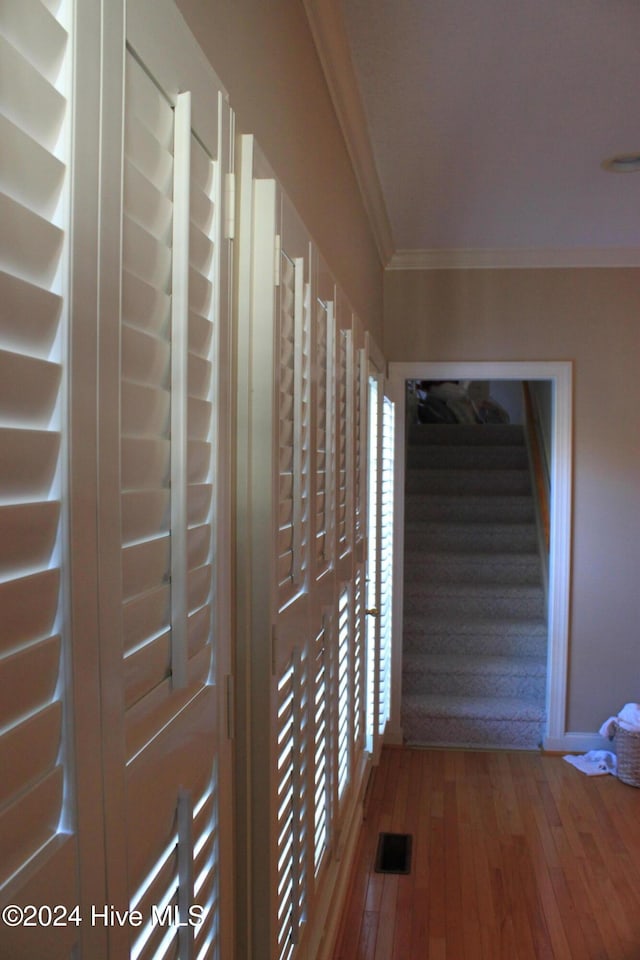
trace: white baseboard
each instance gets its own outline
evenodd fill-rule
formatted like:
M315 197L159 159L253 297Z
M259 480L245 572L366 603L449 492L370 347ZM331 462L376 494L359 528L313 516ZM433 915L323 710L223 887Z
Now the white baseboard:
M585 733L566 733L560 737L545 738L543 742L543 747L545 751L554 752L577 753L585 753L591 750L598 749L605 749L615 751L614 744L607 739L602 737L597 733Z

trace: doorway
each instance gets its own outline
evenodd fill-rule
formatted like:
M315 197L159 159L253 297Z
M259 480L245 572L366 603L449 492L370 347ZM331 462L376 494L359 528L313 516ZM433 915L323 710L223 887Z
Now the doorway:
M477 362L454 361L427 363L391 363L389 367L389 394L396 407L396 424L394 530L394 580L396 584L404 583L404 514L406 421L406 380L541 381L549 381L551 388L552 421L549 568L548 595L548 651L546 689L546 721L544 726L543 747L548 750L563 749L565 731L570 580L572 449L572 363L563 361ZM394 647L392 657L392 689L389 737L393 742L402 742L403 734L400 716L402 664L403 592L399 588L394 592L393 623Z

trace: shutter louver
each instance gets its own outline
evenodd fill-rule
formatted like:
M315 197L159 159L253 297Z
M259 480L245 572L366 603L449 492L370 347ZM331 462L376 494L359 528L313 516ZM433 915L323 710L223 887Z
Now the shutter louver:
M66 28L43 2L7 0L0 11L0 134L3 149L0 170L0 434L0 690L0 768L4 772L0 789L0 888L13 876L19 882L22 868L53 842L60 828L66 784L68 751L63 745L61 663L68 644L62 629L62 596L66 586L61 557L61 458L64 409L62 347L66 337L66 262L67 214L65 183L67 174L68 114L66 87L70 43ZM59 876L60 890L66 889L67 874Z

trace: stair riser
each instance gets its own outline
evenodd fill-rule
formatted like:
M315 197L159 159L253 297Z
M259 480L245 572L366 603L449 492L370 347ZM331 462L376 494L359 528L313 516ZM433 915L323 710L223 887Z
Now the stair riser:
M526 635L516 636L509 636L494 634L462 634L458 635L437 633L429 634L409 629L404 632L403 651L405 655L415 654L448 654L455 650L456 654L474 656L478 655L512 657L544 657L546 650L546 637Z
M467 583L493 585L540 585L540 564L537 554L531 554L525 557L516 557L501 559L486 556L472 557L449 555L430 555L428 559L415 560L413 555L405 556L404 575L405 585L417 583L430 584L454 583L460 585Z
M450 614L467 618L531 618L542 617L544 613L544 604L542 598L498 598L408 597L404 598L404 610L406 614L420 616L427 621L433 616L442 617Z
M540 723L525 721L508 721L476 720L469 718L421 718L404 716L402 720L404 739L411 744L426 744L440 746L480 746L487 748L536 750L542 740L542 728Z
M428 693L450 696L511 697L522 697L532 700L539 700L543 706L546 692L546 677L491 674L449 674L433 673L427 669L421 672L419 668L411 669L411 664L404 663L402 695Z
M414 495L406 498L405 505L405 519L407 523L418 521L440 521L479 523L505 522L510 523L535 523L534 503L530 497L501 497L469 498L464 497L448 498L430 498Z
M527 469L528 465L527 452L524 447L512 446L508 447L470 446L451 447L422 445L409 448L406 467L422 469L482 470Z
M472 472L439 470L412 470L407 472L405 489L407 494L490 495L530 495L531 489L529 472L524 470L504 471L492 471Z
M409 442L411 446L420 444L435 445L451 445L468 444L480 446L487 445L522 445L525 441L523 426L515 425L485 425L480 427L463 425L444 425L412 424L409 433Z
M538 546L536 529L531 525L504 525L504 530L498 525L479 525L479 529L474 529L472 525L463 526L443 525L424 526L416 524L405 532L405 549L412 551L474 553L516 553L535 552Z

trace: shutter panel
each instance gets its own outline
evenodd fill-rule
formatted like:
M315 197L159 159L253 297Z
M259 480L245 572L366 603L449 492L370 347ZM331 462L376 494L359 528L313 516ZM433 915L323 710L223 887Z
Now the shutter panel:
M111 579L122 587L105 595L103 625L112 650L117 650L119 621L122 626L122 657L109 656L105 676L105 721L121 734L122 753L112 748L105 763L112 808L106 830L110 902L127 903L148 918L151 905L164 912L164 921L118 933L118 949L130 948L132 957L216 959L231 946L230 899L220 862L230 854L230 749L222 723L227 710L221 694L229 668L229 630L226 591L229 540L220 537L229 512L226 449L230 424L227 394L230 246L223 234L222 183L231 162L231 115L217 80L172 1L129 0L126 10L127 49L120 52L125 66L122 235L122 308L119 338L103 329L105 378L112 369L118 346L120 361L120 497L101 485L101 518ZM117 456L115 430L105 429L100 452L105 475L110 475L109 460ZM200 907L196 923L188 923L188 906ZM113 690L123 691L123 715ZM108 532L111 527L120 531L120 544Z
M383 399L382 418L381 479L380 494L380 590L379 613L380 644L379 655L379 682L380 686L378 724L379 733L383 733L390 714L391 682L392 595L393 573L393 497L394 405L386 395Z
M4 772L0 792L0 885L15 902L29 897L29 883L38 886L40 902L69 903L75 892L75 846L64 798L74 796L69 767L70 745L64 735L63 713L70 708L67 677L63 664L70 654L65 601L67 595L64 514L66 499L62 483L67 368L63 348L67 335L67 250L68 216L65 185L68 177L69 109L66 92L71 46L67 25L44 2L7 0L0 13L0 135L4 149L0 173L0 365L0 622L0 768ZM2 936L6 949L16 958L43 952L40 942L43 932L3 929ZM49 947L49 957L68 956L79 933L73 925Z

